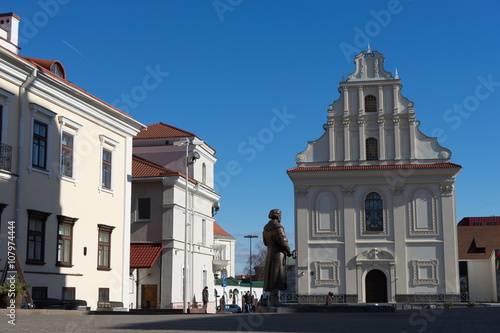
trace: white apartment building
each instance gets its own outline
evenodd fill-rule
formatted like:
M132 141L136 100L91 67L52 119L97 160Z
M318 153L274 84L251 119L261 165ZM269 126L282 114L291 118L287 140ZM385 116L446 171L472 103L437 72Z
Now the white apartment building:
M146 127L126 114L93 96L66 80L66 70L60 62L20 56L17 44L20 18L12 12L0 15L0 200L1 235L7 234L9 225L14 224L18 259L35 300L84 300L91 309L96 309L99 301L117 301L125 305L129 303L130 202L131 184L128 178L132 171L132 138ZM3 236L0 240L0 262L4 265L7 261L7 239Z
M148 244L157 244L161 252L158 259L149 267L140 263L131 266L131 271L136 287L136 300L134 307L144 306L146 300L151 308L162 308L175 309L184 308L184 299L189 309L202 307L202 289L208 285L210 295L208 311L215 312L214 285L214 217L219 207L220 196L214 191L214 165L216 161L215 150L207 144L203 142L194 134L163 123L157 123L149 126L147 130L139 133L134 139L134 152L132 180L132 232L131 237L133 252ZM186 266L187 274L186 281L183 273ZM184 288L187 284L186 297ZM135 263L137 258L131 258Z
M457 295L459 291L454 182L461 167L450 162L451 152L440 146L436 139L428 137L420 132L414 110L414 103L401 95L401 81L397 72L394 76L385 70L383 54L369 50L354 57L355 71L339 84L340 97L327 108L327 122L323 125L324 133L320 138L307 144L307 148L296 156L297 166L287 171L294 185L295 197L295 242L298 254L296 272L297 294L327 294L330 290L346 302L372 303L391 302L412 302L419 295Z

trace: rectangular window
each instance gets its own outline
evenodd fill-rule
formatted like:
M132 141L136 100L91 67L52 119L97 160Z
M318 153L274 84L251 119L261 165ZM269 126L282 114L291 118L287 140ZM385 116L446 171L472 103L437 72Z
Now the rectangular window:
M35 120L33 127L33 135L32 158L32 166L37 168L46 169L47 152L48 134L47 125Z
M108 302L109 300L109 288L99 288L98 293L99 291L98 300L98 301L103 302Z
M64 131L62 135L61 150L61 175L69 177L73 177L73 148L74 136Z
M490 226L495 226L496 224L496 222L488 222L487 225Z
M31 291L31 295L33 299L47 299L48 297L48 287L32 287Z
M137 221L145 221L150 220L150 198L138 198L137 201Z
M74 287L63 287L62 290L62 300L75 300L76 290L76 288Z
M205 246L207 245L207 223L205 219L203 219L202 222L202 245Z
M75 218L71 218L64 216L58 215L58 233L57 240L58 238L57 253L57 266L72 266L72 241L73 229L74 223L78 220Z
M112 161L112 154L111 150L103 149L102 158L102 187L106 189L111 189L111 181Z
M29 264L44 265L45 232L45 224L47 219L50 214L32 210L28 210L28 222L27 245L27 258L26 263Z
M98 269L106 270L110 270L110 255L111 233L114 227L103 225L98 225L99 229L98 236Z

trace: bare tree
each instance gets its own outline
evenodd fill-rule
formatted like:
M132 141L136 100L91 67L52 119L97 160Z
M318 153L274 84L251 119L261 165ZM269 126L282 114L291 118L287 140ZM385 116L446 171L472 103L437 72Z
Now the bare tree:
M266 259L267 249L262 242L258 242L253 250L257 249L256 254L252 253L251 260L251 265L253 266L253 270L251 269L250 264L250 257L247 263L246 273L249 275L253 272L255 276L255 281L263 281L264 276L263 275L263 269Z

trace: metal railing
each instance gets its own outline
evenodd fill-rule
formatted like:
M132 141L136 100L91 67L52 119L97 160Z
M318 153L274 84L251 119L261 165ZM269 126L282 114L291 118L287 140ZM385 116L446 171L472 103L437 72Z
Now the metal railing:
M465 292L461 292L460 294L462 303L463 302L476 302L489 303L492 301L490 295L486 293L475 293Z
M460 293L442 294L435 294L419 293L415 293L415 303L428 303L449 302L460 302L461 298L461 297Z
M280 293L279 298L279 302L285 304L289 303L302 304L325 304L327 295L325 294L314 294L310 295L302 294ZM333 303L345 303L344 295L333 294Z
M10 172L11 170L12 151L12 147L8 145L1 143L0 144L0 170L5 170Z

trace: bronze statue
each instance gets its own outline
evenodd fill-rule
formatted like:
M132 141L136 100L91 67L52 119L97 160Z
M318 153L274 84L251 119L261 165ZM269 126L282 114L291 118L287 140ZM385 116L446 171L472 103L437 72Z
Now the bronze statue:
M269 291L271 295L270 298L270 305L274 307L279 305L278 294L279 290L287 290L286 272L286 268L285 264L286 256L292 256L283 226L280 224L281 220L281 210L277 209L272 209L269 214L270 221L265 225L263 232L263 242L267 247L267 251L264 274L264 291Z

